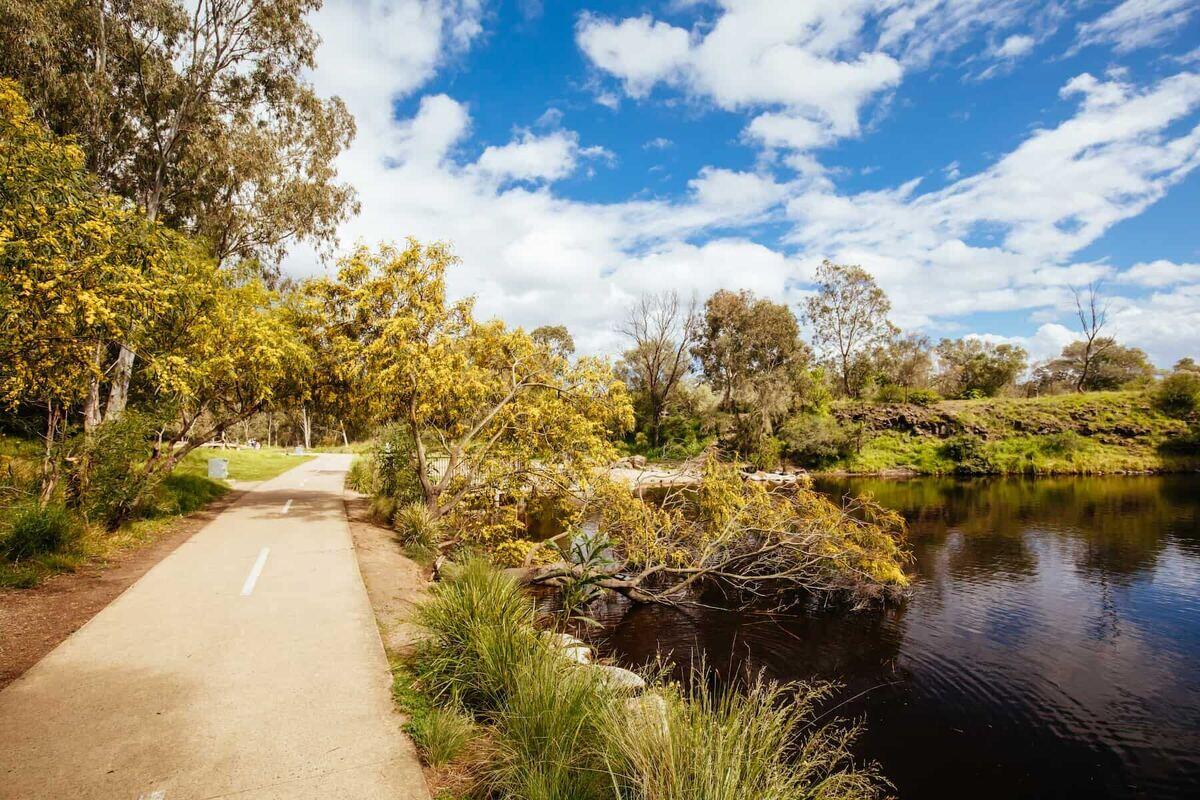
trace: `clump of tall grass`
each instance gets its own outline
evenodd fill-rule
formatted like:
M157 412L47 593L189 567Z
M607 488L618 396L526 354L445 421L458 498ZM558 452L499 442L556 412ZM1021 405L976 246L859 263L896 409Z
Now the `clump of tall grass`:
M609 705L604 725L608 769L627 791L621 796L642 800L800 800L804 798L855 800L878 797L882 782L873 770L855 768L849 748L856 730L830 727L810 729L815 704L831 691L825 684L780 684L758 677L746 685L711 692L702 669L697 671L688 690L670 685L657 689L665 701L665 725L629 724L627 708Z
M397 701L411 713L410 730L429 763L452 760L468 746L469 737L486 735L488 759L473 765L479 785L492 797L551 800L865 800L876 797L884 783L873 770L856 768L849 752L855 730L812 726L814 706L830 692L827 685L777 684L758 678L745 686L711 694L702 670L687 688L660 684L655 690L662 699L627 700L612 689L595 670L581 667L554 653L549 638L537 633L532 602L515 581L480 559L472 559L453 577L435 586L417 612L417 622L431 635L416 656L413 675L397 674ZM416 685L426 700L405 699ZM476 716L479 724L467 722L463 710Z
M431 635L420 649L416 662L419 680L438 698L463 704L474 711L487 712L499 709L507 700L515 681L515 667L532 659L540 643L534 627L534 605L515 580L496 570L482 559L469 559L454 579L439 583L432 588L430 598L418 607L415 621Z
M428 549L434 548L442 536L444 529L443 522L422 502L418 501L403 505L396 510L393 517L393 526L401 543L407 546Z
M608 710L615 701L613 693L595 671L583 669L549 652L549 645L543 644L536 657L515 666L513 687L505 704L494 716L496 756L487 781L497 796L538 800L582 800L613 797L613 787L599 754L605 732L601 726Z
M0 526L0 555L14 563L47 554L59 553L68 547L78 536L80 527L65 506L59 502L53 502L42 505L36 502L30 501L16 505Z

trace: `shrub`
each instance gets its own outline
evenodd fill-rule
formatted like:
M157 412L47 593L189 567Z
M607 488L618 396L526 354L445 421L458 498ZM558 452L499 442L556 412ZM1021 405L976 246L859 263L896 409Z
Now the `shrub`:
M658 800L785 800L814 797L854 799L878 797L883 783L874 770L855 769L850 751L855 732L826 727L813 729L811 719L816 702L829 695L826 685L778 684L759 678L741 691L734 687L713 693L703 671L693 676L689 691L667 686L659 690L665 701L665 724L628 724L623 707L610 707L604 726L609 741L608 768L630 791L628 796Z
M414 446L411 435L405 427L398 425L392 425L383 430L372 453L372 470L374 474L373 490L377 494L395 499L399 503L412 502L421 499L421 487L415 463Z
M931 406L941 401L941 396L934 389L911 389L908 394L908 402L920 406Z
M155 425L152 418L131 411L124 414L117 420L102 424L87 438L81 451L77 473L77 490L82 511L86 518L112 530L141 510L145 500L152 496L155 486L150 484L158 478L144 473L143 464L150 454L149 442Z
M905 402L907 393L905 387L892 384L886 384L879 387L876 391L874 397L875 402L883 404L897 404Z
M750 463L758 470L771 471L779 468L784 445L782 441L775 437L762 437L756 444L749 456Z
M489 782L497 796L543 800L582 800L614 796L600 767L596 745L606 733L598 727L612 704L611 693L595 671L579 667L564 659L554 657L543 649L534 656L511 665L514 672L513 690L495 716L497 755Z
M1195 414L1200 405L1200 374L1187 371L1177 371L1162 380L1154 395L1155 406L1165 414L1173 417L1184 418Z
M401 543L407 546L429 549L435 547L442 537L444 527L440 519L423 503L418 501L407 504L397 509L393 516L393 526Z
M27 502L13 508L0 533L0 555L11 561L19 561L46 554L62 552L78 535L78 526L64 505L60 503L39 504L35 502Z
M823 415L800 415L787 420L780 430L780 436L784 444L784 454L799 466L819 468L847 457L854 452L854 437L831 416Z
M955 463L955 472L962 474L990 474L995 471L986 451L986 444L980 437L970 434L965 434L947 440L941 447L942 455Z
M375 493L375 474L372 460L359 456L353 460L347 474L345 486L359 493L369 495Z

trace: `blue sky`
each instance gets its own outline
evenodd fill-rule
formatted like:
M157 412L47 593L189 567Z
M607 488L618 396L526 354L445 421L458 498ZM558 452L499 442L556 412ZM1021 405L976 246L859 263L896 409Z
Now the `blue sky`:
M650 3L549 0L329 0L312 21L323 40L313 78L320 91L343 96L358 121L359 135L338 168L359 190L363 213L342 228L342 245L414 237L451 241L463 261L451 280L453 292L477 295L480 309L518 324L566 323L586 351L615 352L622 345L613 328L638 293L674 288L703 298L718 288L745 288L800 307L821 258L860 264L877 276L893 300L895 322L933 337L976 335L1019 342L1043 358L1071 340L1072 287L1101 279L1112 306L1113 331L1164 365L1200 351L1200 0L1027 1L1023 0L668 0ZM286 266L297 273L318 269L312 254L300 252Z

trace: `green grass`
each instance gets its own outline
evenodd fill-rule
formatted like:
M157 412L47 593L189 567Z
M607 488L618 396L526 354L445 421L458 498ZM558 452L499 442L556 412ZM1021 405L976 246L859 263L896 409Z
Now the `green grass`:
M1123 391L1061 395L1035 398L1004 398L946 401L931 406L926 413L951 427L946 436L918 435L889 428L890 420L886 407L873 408L859 451L829 466L828 470L870 473L902 470L925 474L1088 474L1187 470L1200 467L1200 457L1172 451L1172 445L1188 437L1188 424L1157 411L1149 392Z
M266 480L312 458L292 456L282 449L240 450L215 450L207 448L191 452L155 490L152 500L139 516L110 533L72 517L70 540L52 552L22 553L16 558L0 558L0 588L30 588L56 573L74 571L86 565L102 562L120 553L148 544L163 534L176 520L203 508L229 491L228 484L207 478L207 458L228 457L230 478L242 481ZM0 538L5 535L26 503L15 498L27 497L19 488L36 479L36 467L40 454L38 442L0 435L0 487L5 493L0 499L5 506L0 513Z
M207 461L211 458L228 458L228 474L230 479L238 481L260 481L273 478L292 468L312 459L315 456L296 456L281 448L264 448L257 450L245 449L241 450L212 448L198 448L187 455L176 468L173 475L207 476Z
M398 706L410 716L409 729L427 763L471 780L458 780L447 795L535 800L785 800L822 797L855 800L876 797L884 784L873 770L856 768L848 751L854 730L813 726L813 706L827 689L759 682L713 694L705 675L697 675L690 689L657 683L653 695L632 705L596 672L555 654L550 640L535 629L531 601L514 581L476 559L437 586L418 608L417 620L429 637L410 663L395 664L393 694Z

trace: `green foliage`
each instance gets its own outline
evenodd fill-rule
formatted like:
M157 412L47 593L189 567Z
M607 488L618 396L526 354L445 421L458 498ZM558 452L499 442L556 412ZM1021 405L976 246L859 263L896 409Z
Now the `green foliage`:
M149 455L150 440L154 427L154 420L134 412L127 412L118 419L101 425L89 436L84 438L79 457L78 478L79 503L87 519L111 530L137 513L139 504L147 501L159 478L157 474L147 474L143 463Z
M772 436L764 436L758 440L748 459L757 470L771 471L779 469L781 462L781 457L786 444L779 438Z
M369 495L374 493L376 479L371 458L356 456L352 462L346 478L346 486L359 493Z
M1195 414L1200 407L1200 373L1181 369L1164 378L1154 392L1154 403L1163 413L1176 418L1186 418Z
M955 463L955 472L963 474L988 474L995 471L989 459L984 441L978 436L967 434L948 439L941 448L944 457Z
M610 705L603 725L608 733L607 763L610 769L638 800L793 800L804 798L851 800L879 797L885 784L874 769L856 769L850 749L857 730L814 726L815 705L832 693L828 685L776 684L759 677L744 687L732 686L713 692L703 669L692 676L689 690L674 686L658 689L667 713L662 721L653 718L630 724L624 708Z
M505 703L514 686L513 666L528 660L539 645L533 628L534 606L518 584L480 559L469 559L455 576L432 587L429 599L418 607L415 621L430 634L430 639L422 645L417 661L419 678L433 696L444 702L461 703L474 711L494 711Z
M43 505L33 502L24 502L12 508L0 525L0 555L10 561L19 562L47 554L58 553L66 549L79 534L80 528L63 503L53 502Z
M814 704L828 694L827 686L777 685L762 680L712 694L704 674L696 674L687 690L675 685L655 687L652 694L627 703L595 671L556 656L547 637L536 634L529 606L513 583L476 560L433 590L436 594L419 607L419 620L434 639L418 653L414 673L402 667L395 670L394 694L427 761L458 759L452 766L475 771L480 790L490 797L534 800L720 800L822 798L844 800L875 797L884 784L873 770L856 768L848 752L855 731L814 725ZM469 763L472 739L486 739L488 760ZM478 717L474 725L462 713L464 709Z
M784 454L787 459L800 466L811 468L821 468L847 457L854 451L855 439L853 432L846 429L831 415L805 414L792 417L781 427L779 435L784 445Z
M941 397L934 389L913 389L908 392L906 401L915 405L926 407L931 406L941 401Z
M393 423L382 430L371 452L371 463L373 478L372 492L400 503L415 502L422 498L421 488L415 462L415 445L411 434L405 426Z
M411 703L404 710L408 712L409 719L404 728L418 748L425 763L435 767L443 766L459 757L476 733L473 720L461 710L439 706L426 702Z
M1025 369L1027 360L1027 352L1021 347L1009 344L995 344L974 338L942 339L936 349L940 370L939 381L949 395L962 398L992 397L1013 384Z
M815 281L817 291L806 300L805 318L812 330L815 345L823 357L833 365L839 377L844 396L856 397L861 388L854 379L856 362L862 354L894 337L898 329L886 319L891 309L890 301L871 275L860 266L835 264L827 260L818 267Z
M444 535L444 526L439 518L422 502L416 500L397 509L393 517L393 526L401 543L405 545L427 549L435 547Z
M595 672L581 668L566 659L554 657L543 643L543 649L532 657L508 664L513 673L513 690L494 716L497 756L487 782L499 796L535 800L585 800L612 797L613 790L597 756L597 744L605 734L600 727L605 714L614 705L611 693Z

